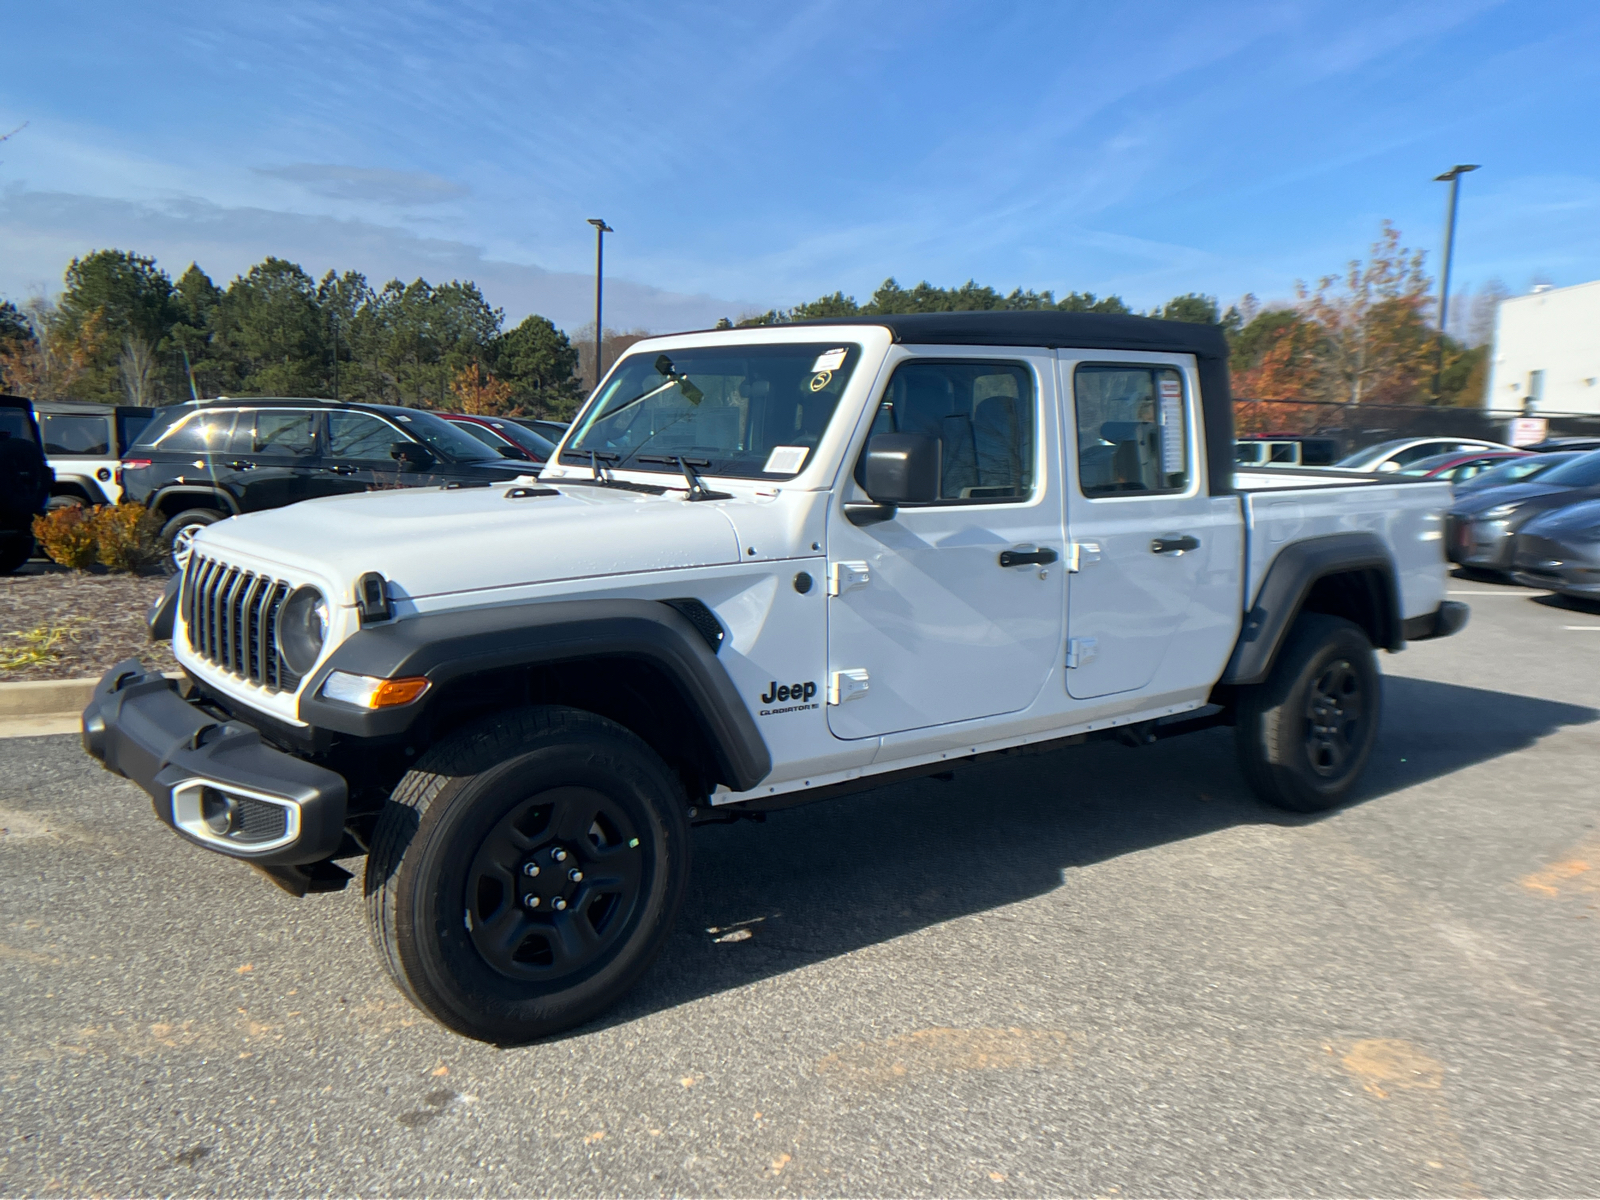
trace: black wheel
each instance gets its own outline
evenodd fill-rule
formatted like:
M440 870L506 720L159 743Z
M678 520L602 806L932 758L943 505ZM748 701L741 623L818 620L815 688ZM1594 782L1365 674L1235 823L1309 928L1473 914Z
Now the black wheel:
M1381 706L1381 685L1372 645L1361 628L1346 619L1319 614L1302 614L1296 621L1266 682L1243 690L1238 703L1236 742L1241 767L1254 792L1270 805L1299 812L1322 812L1344 803L1361 775L1375 742Z
M364 882L370 935L396 985L421 1009L457 1033L502 1045L527 1042L580 1024L604 1011L633 986L658 954L681 904L689 869L687 800L678 778L650 748L625 728L591 713L556 706L520 709L467 728L431 749L403 779L378 819Z
M0 533L0 575L8 575L22 567L30 558L34 551L34 541L30 533L20 532L9 538Z
M168 548L173 563L181 572L186 562L193 537L200 529L226 519L228 514L210 509L197 508L181 512L165 523L160 534L161 543Z
M70 508L82 509L87 507L86 503L81 497L70 495L60 495L51 497L46 506L47 513Z

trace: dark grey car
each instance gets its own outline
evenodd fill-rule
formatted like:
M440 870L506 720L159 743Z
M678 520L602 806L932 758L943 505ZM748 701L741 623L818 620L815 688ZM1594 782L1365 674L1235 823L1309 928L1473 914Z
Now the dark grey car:
M1547 511L1528 521L1514 539L1513 568L1514 579L1526 586L1550 589L1562 594L1600 600L1600 499L1592 499Z
M1457 497L1446 516L1446 547L1449 560L1474 569L1505 573L1513 569L1513 543L1523 526L1544 512L1590 499L1600 499L1600 451L1585 454L1539 476L1536 481L1474 491Z

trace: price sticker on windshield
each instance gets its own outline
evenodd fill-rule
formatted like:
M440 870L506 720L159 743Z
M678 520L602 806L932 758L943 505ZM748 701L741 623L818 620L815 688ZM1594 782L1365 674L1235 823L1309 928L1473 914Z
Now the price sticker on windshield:
M771 451L763 469L764 473L778 473L791 474L796 473L802 468L810 448L802 446L776 446Z
M841 368L848 353L848 348L840 348L827 351L816 358L811 369L813 374L836 371Z

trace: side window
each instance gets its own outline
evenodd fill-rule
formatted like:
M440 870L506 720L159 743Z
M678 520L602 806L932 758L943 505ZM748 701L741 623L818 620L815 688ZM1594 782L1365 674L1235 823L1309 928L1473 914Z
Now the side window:
M391 448L396 441L411 440L387 423L367 413L334 411L329 414L329 457L336 459L376 460L389 461Z
M234 432L231 448L234 452L269 458L284 458L308 457L316 453L315 437L317 413L305 410L281 409L263 409L241 413L238 426Z
M871 433L925 433L941 442L941 501L949 503L1012 501L1029 498L1033 487L1035 423L1035 395L1031 370L1018 363L963 361L914 361L902 364L894 373L872 424Z
M83 455L106 456L111 454L108 418L95 415L43 414L42 421L46 455Z
M228 411L197 412L161 437L155 444L156 449L181 453L221 453L230 449L230 435L238 416L248 441L249 415ZM231 446L236 453L243 447Z
M1402 468L1427 457L1442 453L1454 452L1460 448L1454 444L1429 442L1407 448L1393 455L1390 460L1396 463Z
M1183 491L1187 488L1191 474L1183 377L1177 370L1167 367L1087 364L1076 368L1074 384L1080 487L1084 495L1091 497Z

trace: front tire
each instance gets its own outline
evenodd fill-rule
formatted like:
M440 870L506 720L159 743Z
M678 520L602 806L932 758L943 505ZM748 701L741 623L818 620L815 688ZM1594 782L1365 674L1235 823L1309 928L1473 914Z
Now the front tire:
M1258 798L1276 807L1303 813L1327 811L1346 802L1360 777L1375 743L1381 707L1381 681L1374 649L1362 629L1347 619L1307 612L1297 618L1266 682L1242 690L1237 709L1236 746L1241 769Z
M664 762L632 732L595 714L560 706L520 709L470 726L430 749L401 782L381 813L366 866L368 931L395 983L420 1009L457 1033L496 1044L522 1044L576 1026L606 1010L634 985L659 953L682 902L689 869L687 800L681 783Z
M227 518L228 514L215 510L198 508L181 512L166 522L159 535L161 543L167 548L173 565L181 572L186 564L193 537L202 529Z

